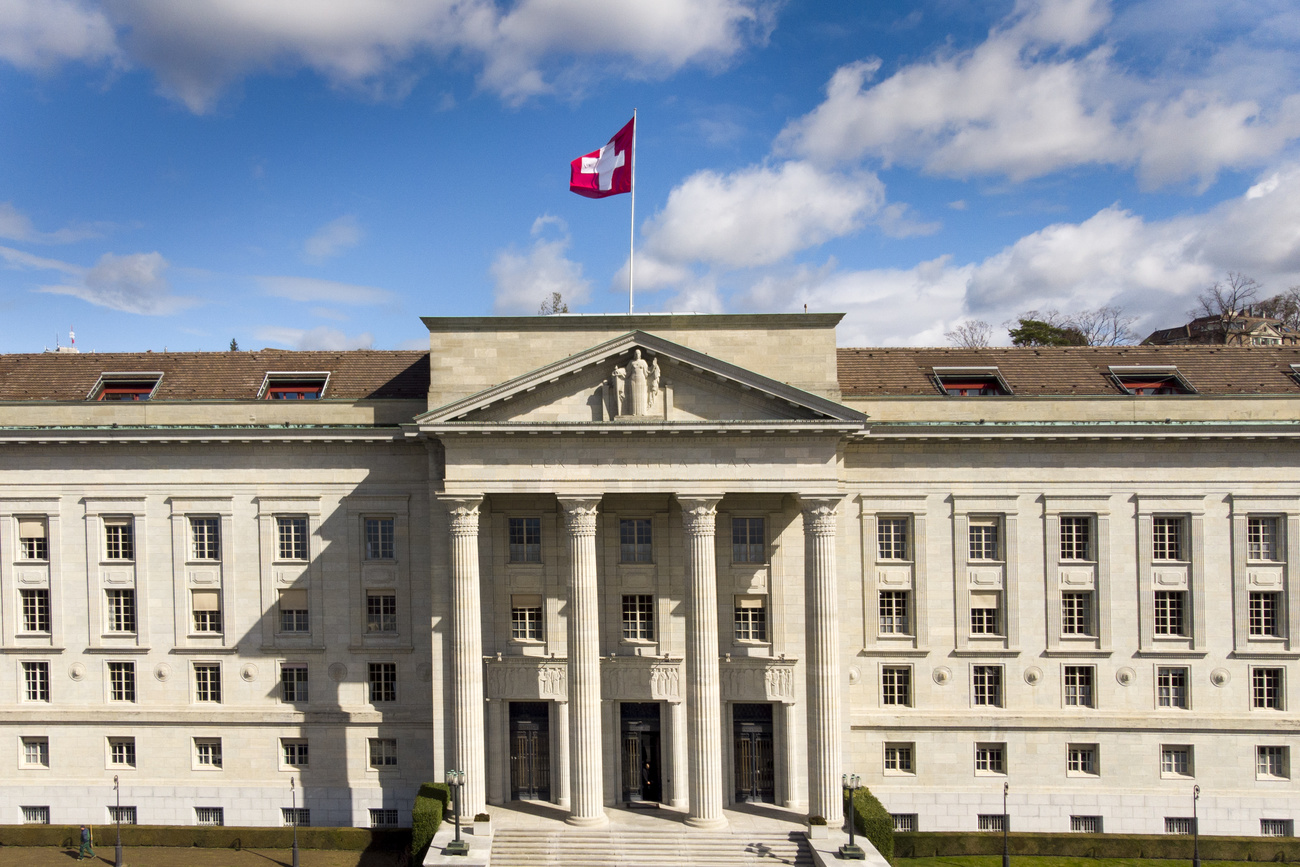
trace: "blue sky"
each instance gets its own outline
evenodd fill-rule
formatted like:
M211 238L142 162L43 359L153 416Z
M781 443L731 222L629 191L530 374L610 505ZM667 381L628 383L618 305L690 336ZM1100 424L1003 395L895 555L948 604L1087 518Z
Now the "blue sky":
M418 316L532 313L555 290L579 313L625 312L630 197L589 200L567 192L568 161L601 145L639 109L636 221L637 311L758 312L845 311L842 345L943 345L946 331L973 319L999 326L1024 310L1123 308L1139 334L1181 322L1199 290L1233 270L1256 277L1269 295L1300 283L1300 8L1291 0L1072 0L779 3L768 0L278 0L0 0L0 352L41 351L75 330L81 350L219 350L235 337L241 348L413 348L427 344Z

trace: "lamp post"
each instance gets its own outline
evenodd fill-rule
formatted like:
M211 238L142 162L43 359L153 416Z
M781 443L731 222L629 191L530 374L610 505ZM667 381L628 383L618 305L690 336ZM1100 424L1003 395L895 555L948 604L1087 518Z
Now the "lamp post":
M447 770L445 777L446 781L452 792L455 815L455 837L443 851L443 855L453 855L464 856L468 855L468 844L461 839L460 816L460 791L465 781L465 773L457 770Z
M1193 834L1194 838L1193 859L1193 867L1201 867L1201 862L1199 854L1199 831L1198 802L1200 794L1200 789L1199 785L1195 785L1193 789Z
M1002 867L1009 867L1010 863L1009 854L1009 843L1008 839L1009 829L1009 815L1007 809L1007 802L1009 790L1009 782L1004 782L1003 793L1003 844Z
M293 831L292 854L292 867L299 867L299 852L297 828L299 821L299 816L296 805L296 788L295 779L292 775L290 778L292 803L292 821Z
M120 827L121 821L120 788L119 775L114 775L114 786L116 794L115 824L116 828L115 863L115 867L124 867Z
M865 851L855 843L855 824L853 812L853 804L856 792L860 787L860 777L856 775L842 775L842 786L845 794L844 811L849 830L849 844L842 845L839 850L840 858L848 860L866 860Z

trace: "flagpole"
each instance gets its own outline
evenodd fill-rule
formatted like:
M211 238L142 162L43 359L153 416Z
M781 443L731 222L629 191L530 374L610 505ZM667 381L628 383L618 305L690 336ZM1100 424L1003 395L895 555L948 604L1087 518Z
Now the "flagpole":
M636 153L637 111L634 107L631 164L631 223L629 253L629 315L633 314L634 298L634 254L635 232L635 178L636 164L638 160Z

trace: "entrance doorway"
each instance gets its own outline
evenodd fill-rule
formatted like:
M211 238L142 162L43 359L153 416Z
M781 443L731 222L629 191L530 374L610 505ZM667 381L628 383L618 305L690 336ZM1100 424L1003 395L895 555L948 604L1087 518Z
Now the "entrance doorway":
M660 735L660 710L658 702L622 702L621 707L621 756L623 801L630 807L637 804L657 806L662 799L662 785Z
M735 704L733 708L735 800L739 803L773 803L775 793L774 776L773 712L771 704Z
M549 712L548 702L511 702L509 706L511 800L538 800L549 801L551 797L549 765L550 761Z

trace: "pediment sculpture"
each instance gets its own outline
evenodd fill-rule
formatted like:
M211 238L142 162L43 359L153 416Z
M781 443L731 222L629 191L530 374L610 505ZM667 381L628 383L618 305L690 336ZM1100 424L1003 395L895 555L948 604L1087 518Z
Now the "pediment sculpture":
M633 359L625 366L616 366L607 382L611 418L640 418L663 415L663 390L661 386L661 374L657 357L648 362L642 356L641 349L635 349Z

